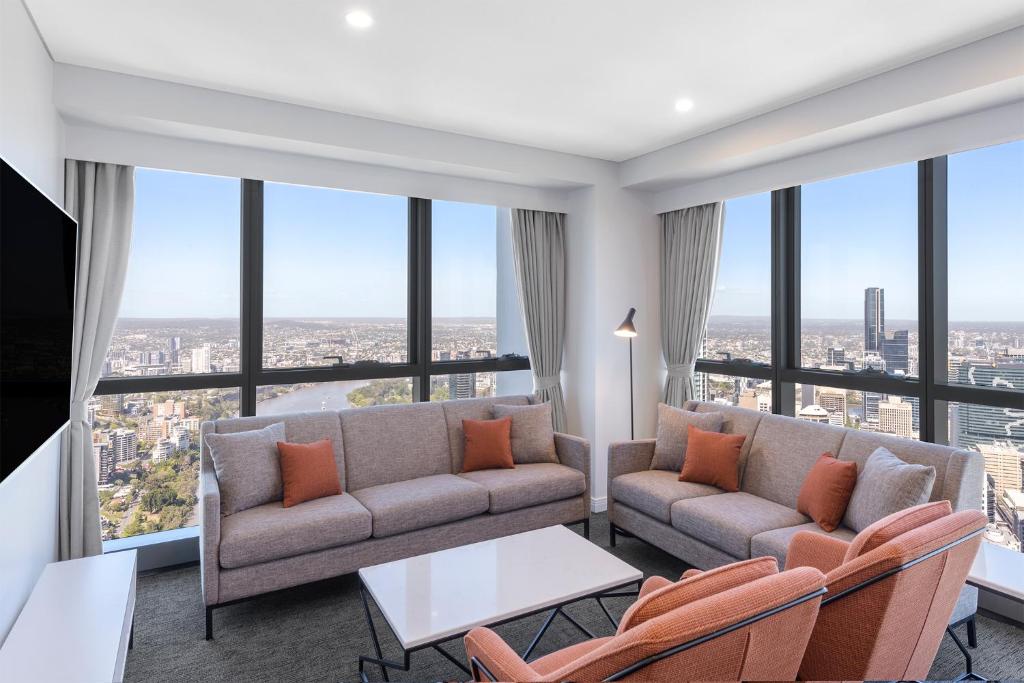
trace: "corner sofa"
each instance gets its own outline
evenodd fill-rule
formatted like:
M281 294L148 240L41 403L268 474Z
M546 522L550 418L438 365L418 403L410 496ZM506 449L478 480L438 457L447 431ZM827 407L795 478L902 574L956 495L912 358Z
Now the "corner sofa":
M984 464L981 454L929 443L791 418L721 404L689 401L683 409L700 413L723 413L722 432L747 436L740 454L740 491L727 493L713 486L678 481L678 472L651 469L656 440L648 439L610 444L608 458L608 510L611 544L615 546L617 533L626 532L650 543L702 570L760 556L774 557L783 568L789 542L798 531L810 531L849 541L857 534L844 525L825 533L814 521L797 511L797 497L806 475L821 454L829 451L841 460L856 461L859 470L877 447L884 447L905 462L933 466L937 473L929 501L949 500L954 512L969 509L981 510ZM977 590L966 586L950 623L968 620L976 612Z
M258 595L355 571L362 567L556 524L582 523L588 536L590 507L589 442L571 435L554 434L558 463L519 464L515 469L489 470L461 474L463 455L462 419L491 419L493 405L528 405L532 400L527 395L368 407L357 409L224 419L201 424L200 556L207 639L211 639L213 609ZM343 493L286 508L278 501L222 516L219 485L205 435L212 433L231 433L259 429L283 421L288 441L301 443L330 439Z

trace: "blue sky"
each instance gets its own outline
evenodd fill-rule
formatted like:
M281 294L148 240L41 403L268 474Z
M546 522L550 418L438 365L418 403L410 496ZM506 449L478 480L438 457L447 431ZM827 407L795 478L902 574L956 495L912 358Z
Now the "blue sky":
M264 225L265 250L264 313L267 317L325 316L340 317L405 317L407 313L407 202L406 198L266 182ZM136 204L132 251L121 317L237 317L239 304L239 181L225 178L141 169L136 172ZM496 207L437 201L433 203L433 306L436 317L495 316L496 305Z
M269 316L406 316L407 225L406 198L269 183L265 184L265 314ZM805 185L802 190L802 313L807 318L862 318L864 287L885 287L887 318L915 320L917 316L916 165L912 163ZM136 208L131 260L121 311L122 317L237 317L239 294L239 180L141 169L136 172ZM951 320L1024 321L1024 292L1019 284L1024 235L1024 141L952 155L949 159L949 314ZM433 267L434 313L438 316L495 316L495 207L435 201L433 219ZM767 193L727 201L722 265L712 314L768 316L770 312L770 197Z
M862 318L864 289L869 286L885 287L887 319L917 319L917 235L916 164L912 163L805 185L802 189L802 315L806 318ZM949 156L949 316L952 321L1024 321L1024 289L1018 283L1024 244L1024 141ZM727 201L722 263L712 315L770 315L770 197L767 193Z

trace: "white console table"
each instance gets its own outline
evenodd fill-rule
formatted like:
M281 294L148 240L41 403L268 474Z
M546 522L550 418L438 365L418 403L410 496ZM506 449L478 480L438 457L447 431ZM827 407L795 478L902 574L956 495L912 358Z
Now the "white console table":
M127 652L131 640L136 588L136 550L47 564L0 651L0 681L77 682L122 682Z

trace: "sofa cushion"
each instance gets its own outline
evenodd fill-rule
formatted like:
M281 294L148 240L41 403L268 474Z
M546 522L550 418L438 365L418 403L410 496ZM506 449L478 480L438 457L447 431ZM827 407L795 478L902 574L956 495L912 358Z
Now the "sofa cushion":
M514 406L496 403L493 407L494 418L512 417L511 437L513 458L516 464L548 462L557 464L558 460L554 439L554 432L552 420L552 409L549 402L525 406Z
M394 405L374 406L341 411L340 416L345 447L347 490L353 491L396 482L452 472L444 409L439 404L417 403L409 405Z
M385 537L451 522L487 512L489 505L489 496L486 488L459 476L448 474L441 474L365 488L351 493L372 513L373 537Z
M304 502L324 497L342 494L336 465L329 440L324 439L308 444L277 442L283 488L283 503L285 507L291 507Z
M953 490L946 491L945 486L948 476L955 474L950 471L954 462L958 462L964 452L948 446L923 442L896 436L858 430L849 430L837 455L840 460L857 462L858 472L862 471L868 459L879 447L883 447L905 463L934 467L936 471L936 477L928 502L933 502L944 499L951 500L958 492ZM974 498L977 503L971 507L981 507L980 492L983 488L979 481L978 492ZM976 452L971 454L980 457Z
M798 497L797 506L798 511L811 517L824 531L831 532L840 525L857 479L857 467L855 463L837 460L832 453L823 453L803 481Z
M215 432L219 434L232 433L261 429L272 424L281 423L285 425L285 441L292 443L310 443L324 439L330 440L339 475L339 482L343 490L346 486L344 451L340 419L337 412L316 411L280 415L254 416L216 420L214 424Z
M827 452L838 453L846 430L840 427L810 422L777 415L765 415L761 420L754 436L741 483L740 490L796 510L799 491L803 481L822 453Z
M489 420L494 417L493 408L494 404L515 405L529 405L528 397L520 395L508 396L452 400L440 402L444 412L452 461L451 472L456 473L461 472L463 468L464 448L464 433L462 425L462 419L477 420Z
M611 493L615 503L621 503L646 514L666 524L671 522L671 507L676 501L724 493L720 489L707 485L678 481L678 473L665 470L645 470L617 476L611 483Z
M285 509L281 502L269 503L225 517L221 522L220 563L224 568L237 568L353 543L369 538L371 534L371 514L352 495L343 494L316 499Z
M852 540L856 533L846 527L840 526L830 532L825 532L815 521L805 524L772 530L757 534L751 540L751 557L760 557L764 556L776 558L780 569L784 568L789 544L794 535L800 531L809 531L846 541Z
M582 472L563 465L551 463L520 464L513 469L495 469L466 472L460 476L485 488L489 495L489 509L491 513L501 513L583 495L586 487L586 480Z
M693 426L705 431L720 432L724 416L720 413L700 413L679 409L659 402L655 448L651 469L667 470L679 473L683 466L688 444L689 427Z
M765 414L761 412L722 404L693 401L689 401L684 404L684 409L700 413L714 412L723 414L723 421L720 431L727 434L742 434L747 437L740 454L740 480L742 484L743 475L755 433L762 418Z
M515 465L513 460L510 435L511 429L511 417L488 420L463 420L463 429L465 436L463 465L462 472L498 469L514 469ZM855 470L857 466L850 464Z
M742 435L724 434L702 430L689 424L687 454L678 478L681 481L714 486L728 492L737 492L739 488L739 456L746 437Z
M260 429L231 434L207 433L206 444L210 451L221 494L221 515L229 515L273 501L281 501L283 489L277 443L285 440L286 429L283 423L276 423Z
M936 469L931 466L906 463L883 447L879 447L861 468L842 523L857 532L863 531L876 522L893 514L928 502L936 479Z
M673 528L742 560L751 557L751 538L766 531L803 524L811 520L795 510L766 499L743 492L736 492L677 501L671 506L671 521Z

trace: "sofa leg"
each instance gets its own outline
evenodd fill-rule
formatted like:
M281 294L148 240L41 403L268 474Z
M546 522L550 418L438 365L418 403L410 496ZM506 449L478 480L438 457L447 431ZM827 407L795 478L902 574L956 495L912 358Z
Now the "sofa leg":
M977 637L975 615L972 615L966 622L967 628L968 644L970 648L977 648Z
M616 528L613 524L609 524L609 541L610 547L616 547Z
M205 639L208 641L213 639L213 606L206 606L205 611L205 626L206 630L205 635Z
M590 522L589 518L583 521L583 534L585 538L589 540L590 536Z

